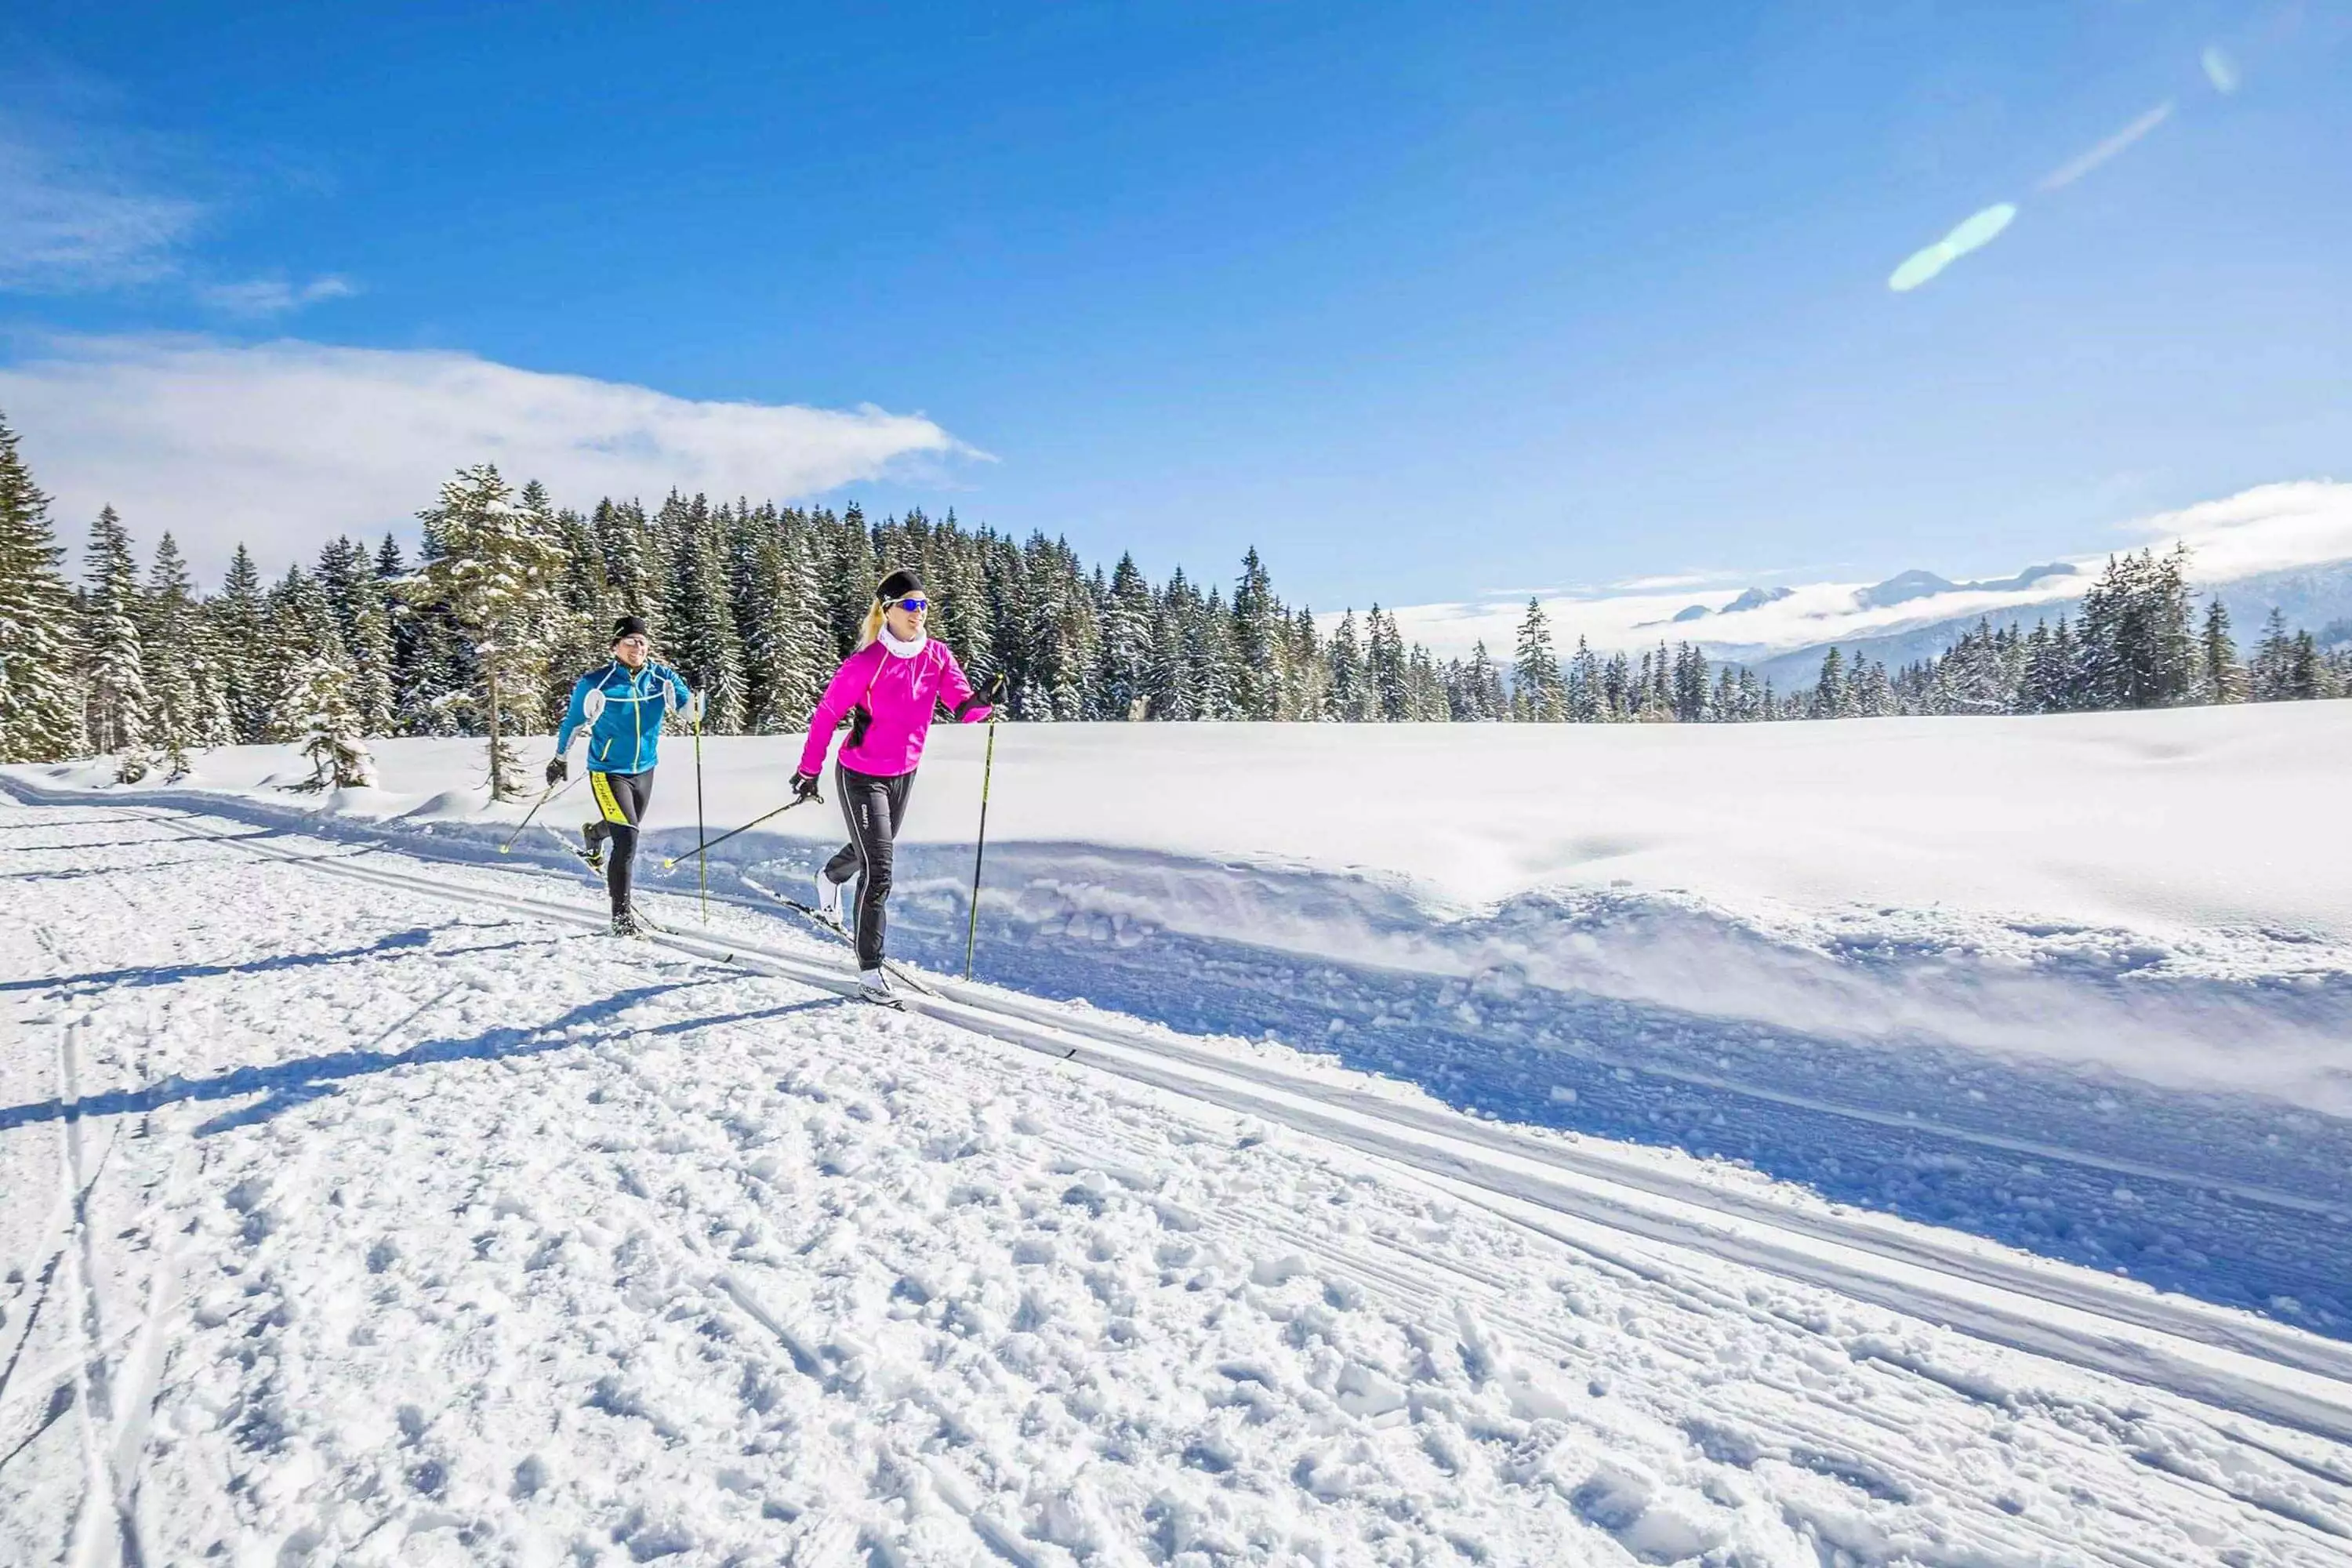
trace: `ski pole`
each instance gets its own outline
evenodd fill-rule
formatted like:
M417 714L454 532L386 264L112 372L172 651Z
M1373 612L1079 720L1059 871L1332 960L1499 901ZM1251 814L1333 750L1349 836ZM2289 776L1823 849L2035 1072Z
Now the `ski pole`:
M696 781L698 839L698 878L703 923L708 923L707 858L702 852L702 842L705 837L703 780L701 748L701 729L698 713L694 727L694 749Z
M967 982L971 979L977 925L977 914L985 845L986 820L992 768L993 742L996 721L992 716L987 723L988 733L984 757L983 782L968 930L966 963L964 977Z
M821 796L814 794L804 796L796 796L793 800L718 837L698 844L696 849L688 853L700 854L787 811L811 801L821 800ZM674 867L685 856L665 858L662 863L665 869Z
M499 852L502 855L509 853L512 845L529 826L541 806L559 795L566 792L579 781L576 777L560 785L551 784L545 788L526 816L509 838L499 846Z

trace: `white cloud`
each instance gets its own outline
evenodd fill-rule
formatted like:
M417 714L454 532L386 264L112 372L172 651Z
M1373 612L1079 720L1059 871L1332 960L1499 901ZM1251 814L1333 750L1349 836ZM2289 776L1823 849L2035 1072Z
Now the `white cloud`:
M355 285L341 276L328 275L298 287L281 278L268 278L198 287L197 296L205 306L228 314L254 318L272 317L327 300L350 297L359 292Z
M2190 545L2196 575L2202 581L2225 582L2268 572L2352 558L2352 484L2316 480L2265 484L2230 497L2139 520L2121 531L2139 542L2164 548L2178 539Z
M672 488L787 500L874 479L922 460L985 458L927 418L864 406L852 410L686 400L644 387L509 367L461 353L355 349L288 340L244 347L197 337L53 339L39 355L0 369L0 401L66 533L111 502L145 542L169 528L202 571L214 572L240 540L267 563L308 558L334 532L403 529L458 465L489 460L516 480L541 479L561 503L587 505L604 494L657 499Z
M68 292L149 281L174 271L173 249L193 228L204 212L198 202L147 192L96 158L58 153L0 124L0 289L36 292Z
M1857 581L1791 584L1790 596L1740 613L1673 626L1671 616L1694 602L1718 612L1735 596L1732 590L1660 592L1672 579L1646 579L1639 592L1542 598L1556 642L1566 651L1583 635L1599 652L1654 647L1659 640L1699 640L1732 657L1759 658L1831 641L1885 634L1958 616L1987 614L2080 595L2105 565L2107 551L2104 549L2066 559L2079 571L2015 592L1955 591L1868 611L1856 606ZM2165 550L2179 540L2191 546L2193 574L2200 583L2224 583L2271 571L2352 559L2352 484L2316 480L2264 485L2222 499L2135 520L2114 530L2124 548ZM1494 658L1508 659L1526 607L1523 595L1475 602L1402 606L1392 611L1407 641L1421 641L1438 658L1464 656L1482 638Z

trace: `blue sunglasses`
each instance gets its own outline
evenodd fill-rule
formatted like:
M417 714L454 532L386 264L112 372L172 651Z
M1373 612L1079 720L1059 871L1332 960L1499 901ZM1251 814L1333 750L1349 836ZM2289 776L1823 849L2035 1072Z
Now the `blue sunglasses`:
M910 612L921 613L927 610L929 602L927 598L920 595L914 595L890 602Z

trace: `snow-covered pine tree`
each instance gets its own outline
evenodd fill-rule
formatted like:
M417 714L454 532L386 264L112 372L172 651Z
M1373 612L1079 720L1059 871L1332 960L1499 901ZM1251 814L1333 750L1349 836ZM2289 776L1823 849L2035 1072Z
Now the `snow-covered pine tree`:
M1213 586L1205 602L1195 596L1188 600L1182 618L1182 675L1187 691L1182 706L1195 721L1228 721L1237 717L1235 656L1230 640L1231 624L1220 587Z
M1482 638L1475 643L1471 658L1464 668L1460 681L1461 703L1455 716L1464 721L1485 722L1497 721L1507 716L1507 700L1503 694L1500 676Z
M47 517L48 498L36 486L19 450L19 438L0 417L0 762L52 762L80 753L85 745L84 708L77 675L79 663L72 595L58 568L62 556Z
M1328 717L1338 722L1361 721L1372 709L1375 699L1370 688L1366 663L1359 640L1352 607L1346 611L1331 637L1328 648Z
M264 589L255 563L247 548L241 542L234 550L220 593L205 603L205 616L210 627L223 690L236 743L257 743L263 739L269 717L269 695L262 689L260 673L264 628Z
M311 779L289 787L305 791L374 786L377 782L373 756L360 732L360 718L352 696L355 679L349 666L331 649L313 654L292 668L278 708L279 727L297 742L314 768Z
M836 659L852 652L867 608L872 602L880 574L862 510L854 500L846 506L837 524L829 530L832 547L827 606L835 639Z
M1559 722L1567 719L1567 692L1555 651L1548 619L1538 599L1531 596L1517 633L1513 678L1513 712L1520 721Z
M626 613L652 620L661 611L662 585L668 581L668 563L640 504L634 500L617 503L608 498L599 501L588 524L594 537L602 566L602 582L606 593L605 606L614 616Z
M1028 689L1037 704L1034 717L1073 722L1087 716L1086 678L1099 646L1100 633L1094 618L1094 595L1080 574L1078 559L1065 541L1049 542L1037 533L1027 546L1028 621L1024 640L1028 651ZM1211 659L1223 648L1226 693L1215 705L1223 709L1213 716L1230 718L1232 674L1230 643L1222 632L1210 637Z
M1676 645L1672 669L1672 702L1676 718L1682 722L1701 722L1707 717L1709 691L1706 658L1701 650L1687 642Z
M2209 703L2229 703L2244 700L2244 676L2237 662L2237 651L2231 637L2229 613L2217 595L2209 600L2200 639L2200 684L2198 700Z
M144 775L151 763L146 753L151 715L140 624L143 605L127 531L111 506L105 506L93 524L85 555L87 590L83 598L82 663L87 729L93 747L100 755L119 755L118 777L131 783Z
M437 504L419 514L438 550L407 583L415 602L445 607L451 624L465 634L482 675L488 743L488 780L492 799L503 799L518 789L514 759L504 744L507 700L526 700L545 652L524 646L520 635L546 612L552 582L562 568L562 550L546 518L519 506L513 491L491 463L465 468L443 486Z
M344 536L322 548L317 579L335 619L352 677L348 697L361 735L391 734L395 713L394 652L386 595L367 549Z
M1865 659L1858 654L1854 663L1854 697L1853 705L1855 716L1869 718L1891 716L1897 711L1888 670L1883 661Z
M1415 722L1450 722L1454 717L1445 680L1424 646L1415 642L1406 656L1407 720ZM1395 624L1392 616L1390 624L1393 629Z
M1329 717L1329 689L1330 668L1312 607L1302 605L1289 615L1286 647L1291 675L1285 695L1286 709L1282 717L1289 721L1319 722Z
M316 661L332 665L341 672L341 691L348 701L352 671L330 600L318 579L297 564L264 597L262 651L255 665L256 679L269 705L262 738L271 742L300 744L308 738L311 712L307 700L296 697L296 687L305 667Z
M830 668L831 637L819 615L821 595L802 531L780 517L756 519L742 547L745 574L740 619L747 691L744 728L750 733L772 734L804 730Z
M660 510L659 531L672 550L672 573L660 636L662 655L704 698L703 726L708 732L729 734L740 731L746 683L729 594L724 526L712 516L707 499L698 494L688 503L674 493Z
M1152 648L1153 597L1150 584L1129 553L1123 553L1112 574L1106 597L1095 679L1105 717L1139 721L1146 717L1150 695L1148 684Z
M189 750L219 743L218 731L226 727L226 710L215 715L199 681L199 617L191 575L170 531L161 538L141 605L141 632L152 732L151 742L164 759L170 779L177 781L189 772Z
M1285 716L1289 669L1286 617L1258 552L1253 544L1245 552L1232 603L1232 642L1236 660L1238 711L1241 718L1263 722Z
M1827 720L1847 717L1847 689L1845 679L1845 660L1840 649L1832 645L1825 654L1809 707L1808 716L1814 719Z
M2293 700L2295 658L2294 638L2289 631L2283 610L2273 607L2265 620L2263 633L2247 663L2249 701L2266 702Z
M1153 596L1146 656L1137 697L1142 700L1145 717L1154 721L1182 721L1196 717L1188 708L1192 694L1183 672L1185 622L1192 590L1181 568L1174 570L1160 592Z
M1575 650L1570 660L1564 685L1567 717L1572 722L1598 722L1610 717L1601 666L1584 636L1580 634Z
M1367 617L1367 674L1371 691L1371 717L1384 722L1402 722L1412 718L1414 706L1409 679L1408 658L1401 633L1394 621L1375 602Z

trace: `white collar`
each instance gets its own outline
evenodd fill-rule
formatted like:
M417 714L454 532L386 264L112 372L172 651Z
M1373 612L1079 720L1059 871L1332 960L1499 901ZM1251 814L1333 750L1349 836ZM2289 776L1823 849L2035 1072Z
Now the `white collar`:
M902 640L894 636L886 625L879 630L877 638L891 655L903 659L911 658L922 652L928 643L928 635L919 635L912 640Z

